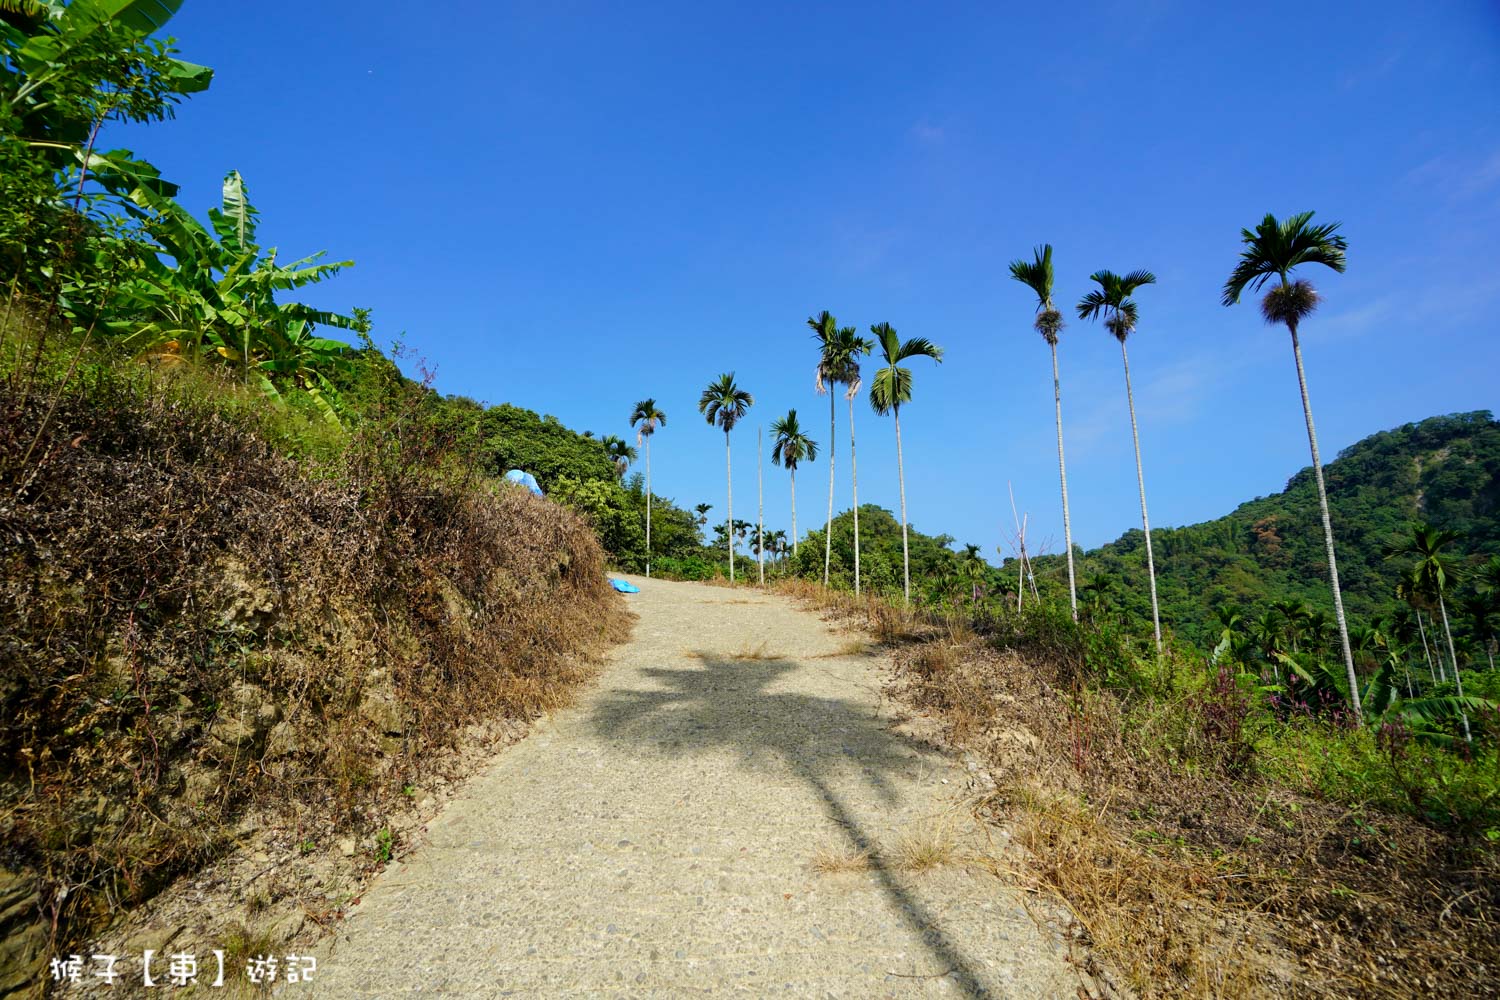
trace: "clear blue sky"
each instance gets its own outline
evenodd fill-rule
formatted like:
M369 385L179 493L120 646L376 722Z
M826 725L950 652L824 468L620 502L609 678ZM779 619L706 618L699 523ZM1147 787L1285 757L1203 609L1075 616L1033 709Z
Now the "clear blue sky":
M918 364L915 402L903 412L910 517L916 526L994 548L1011 534L1007 481L1034 522L1031 541L1062 539L1047 350L1030 326L1033 301L1005 267L1042 240L1056 245L1059 302L1076 303L1093 269L1154 269L1130 351L1153 525L1199 522L1280 487L1309 460L1287 334L1264 327L1252 303L1225 310L1217 300L1244 225L1308 208L1345 225L1349 273L1311 272L1326 301L1303 333L1313 404L1326 457L1370 432L1439 413L1500 406L1500 14L1493 2L1225 5L1157 2L999 9L1003 5L413 4L334 2L273 6L190 0L170 27L185 57L217 68L214 87L182 107L177 122L114 134L181 184L189 208L207 209L227 169L241 169L263 214L262 237L296 256L324 248L358 265L308 298L321 305L373 307L380 341L400 336L436 368L439 390L527 406L596 433L622 433L633 401L654 395L669 415L653 451L656 492L723 513L723 440L695 411L701 386L731 369L758 402L735 436L736 514L755 511L755 428L794 406L826 444L827 400L813 394L815 354L803 320L823 307L863 329L881 320L946 347L944 365ZM1103 330L1073 319L1060 346L1075 541L1095 546L1140 523L1119 350ZM892 426L858 403L861 500L897 506ZM799 522L809 528L827 500L822 459L800 476ZM767 522L787 526L787 476L766 462ZM839 504L849 502L846 410L841 400Z

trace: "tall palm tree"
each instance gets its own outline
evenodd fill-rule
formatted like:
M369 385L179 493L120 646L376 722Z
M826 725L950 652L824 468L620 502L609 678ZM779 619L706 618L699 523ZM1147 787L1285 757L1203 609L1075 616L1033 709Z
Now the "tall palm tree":
M1134 408L1126 345L1127 338L1136 328L1138 313L1136 303L1128 297L1139 287L1156 282L1150 271L1137 270L1121 277L1105 269L1090 276L1101 287L1086 294L1076 308L1081 319L1102 319L1106 329L1117 339L1121 347L1135 455L1148 567L1148 573L1156 648L1159 654L1162 646L1158 598L1154 570L1154 560L1136 417Z
M1418 584L1407 574L1404 578L1398 579L1395 590L1397 599L1405 602L1414 615L1431 676L1434 683L1447 681L1446 668L1440 652L1434 657L1432 651L1437 644L1435 634L1430 645L1427 638L1423 615L1424 604L1430 613L1430 603ZM1435 658L1437 666L1437 672L1432 671Z
M734 530L735 524L732 514L732 472L730 442L730 432L753 404L753 396L737 387L733 372L723 374L705 388L700 396L698 407L710 425L716 424L725 432L726 451L727 514L730 582L734 582L735 535Z
M1055 308L1052 298L1054 275L1051 244L1046 244L1034 250L1034 261L1014 260L1009 266L1012 277L1026 285L1036 294L1038 303L1033 326L1050 347L1054 382L1055 412L1064 527L1071 611L1074 621L1078 619L1077 597L1063 439L1060 397L1060 384L1057 354L1057 343L1064 324L1061 312Z
M1362 720L1362 711L1337 567L1334 539L1325 484L1298 336L1299 324L1315 310L1320 296L1308 281L1290 276L1295 267L1305 264L1322 264L1341 274L1345 270L1347 241L1337 233L1340 224L1312 225L1313 211L1296 214L1280 222L1269 212L1255 230L1241 229L1243 248L1240 259L1223 287L1222 301L1225 306L1235 305L1247 289L1255 293L1273 276L1278 282L1261 300L1261 312L1268 324L1285 324L1290 334L1319 500L1336 619L1355 715Z
M1489 593L1500 595L1500 556L1493 556L1480 567L1476 574L1479 587Z
M757 426L757 477L758 511L756 542L758 577L758 584L763 587L765 582L764 567L765 540L764 531L763 465L763 428Z
M649 398L636 403L630 417L630 427L637 428L637 445L644 445L646 464L646 576L651 577L652 533L652 507L650 441L657 428L665 425L666 419L664 412L658 407L654 398Z
M622 479L629 466L637 456L636 449L632 447L623 439L614 435L607 435L599 440L611 462L617 479Z
M840 380L846 387L846 399L849 409L849 432L851 460L853 531L854 547L854 590L857 597L861 592L861 548L859 524L859 505L857 487L857 464L855 450L855 436L854 401L861 387L859 357L870 353L874 345L869 339L857 336L853 326L839 329L839 352L847 358L840 375Z
M814 338L819 341L819 359L815 372L815 389L820 394L825 393L825 383L832 382L839 361L834 356L839 330L835 317L827 310L823 310L816 316L808 318L807 324L813 331ZM823 586L828 587L831 562L831 547L836 455L836 413L834 398L830 392L829 477L827 520L825 531L825 558L823 576Z
M1462 612L1468 623L1473 641L1479 644L1487 656L1490 671L1494 671L1494 659L1492 644L1496 634L1495 622L1500 616L1500 596L1489 590L1475 590L1464 597L1461 603Z
M772 422L771 430L774 437L772 457L773 464L785 467L789 472L791 479L791 525L793 554L795 559L798 543L797 538L795 472L802 461L815 462L817 455L817 443L801 431L796 409L790 409L785 417L779 418Z
M853 515L856 594L860 588L860 544L858 522L857 467L854 463L853 399L860 387L859 355L868 354L873 345L867 340L858 336L854 327L839 327L833 315L825 310L817 316L809 318L807 322L819 344L819 361L815 371L815 389L820 394L826 392L830 395L829 496L825 544L824 586L828 584L831 562L831 544L834 501L834 436L836 420L833 388L841 384L848 388L847 397L850 407L851 464L853 477Z
M1409 536L1387 548L1387 558L1406 556L1415 559L1408 571L1408 579L1415 588L1437 599L1444 627L1458 698L1463 699L1462 681L1446 609L1445 593L1454 574L1449 568L1443 550L1461 537L1457 532L1437 528L1425 522L1412 525ZM1472 742L1466 710L1460 705L1465 741Z
M911 401L913 385L912 372L900 363L914 357L927 357L941 363L943 350L924 338L915 338L902 342L890 324L883 322L872 326L871 331L884 357L885 365L876 372L869 395L872 407L878 415L893 414L896 434L903 548L903 586L905 602L910 603L909 549L901 433L899 421L899 407Z

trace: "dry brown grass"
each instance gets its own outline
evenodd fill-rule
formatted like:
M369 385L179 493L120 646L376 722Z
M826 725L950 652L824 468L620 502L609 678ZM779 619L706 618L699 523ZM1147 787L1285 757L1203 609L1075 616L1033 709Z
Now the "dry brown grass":
M0 381L0 518L7 540L0 561L0 675L5 694L0 754L7 775L0 784L0 865L39 872L50 909L41 916L66 944L232 845L227 829L249 807L281 808L312 835L340 828L364 835L382 827L386 808L471 722L531 718L567 703L596 668L597 654L628 631L628 611L605 583L603 551L583 520L556 505L475 480L419 422L371 423L329 467L309 468L271 450L251 417L224 412L215 399L106 369L83 390L66 390L34 456L21 465L53 390L33 392L24 404L14 382Z
M891 856L892 867L904 871L916 873L924 872L958 863L960 859L958 847L946 825L939 823L932 826L909 832L900 838Z
M1020 874L1024 882L1063 901L1088 934L1088 942L1108 968L1118 971L1140 996L1249 997L1289 974L1285 964L1270 960L1278 949L1266 947L1272 936L1260 914L1227 906L1215 897L1215 887L1239 872L1182 852L1158 851L1125 838L1100 820L1103 810L1091 809L1072 796L1032 788L1017 795L1016 842L1028 852L1031 864Z
M822 846L815 852L810 865L813 871L820 874L835 874L868 871L872 866L873 859L870 851L857 850L845 844Z
M942 720L949 740L984 756L998 789L984 808L996 821L1012 824L1026 862L992 866L1027 887L1063 901L1084 928L1101 974L1145 996L1290 996L1389 997L1486 991L1500 975L1489 917L1500 881L1494 865L1457 841L1405 817L1359 812L1267 784L1245 771L1240 750L1208 738L1201 698L1126 701L1109 689L1080 683L1079 666L996 648L983 636L957 647L941 636L896 648L895 700Z
M816 655L816 659L829 659L849 657L858 657L870 655L873 651L872 643L863 638L855 637L846 639L833 651Z

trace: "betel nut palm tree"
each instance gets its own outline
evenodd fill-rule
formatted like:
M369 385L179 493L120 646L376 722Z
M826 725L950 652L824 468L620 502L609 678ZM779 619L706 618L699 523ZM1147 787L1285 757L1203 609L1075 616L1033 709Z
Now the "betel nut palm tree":
M839 327L833 315L826 310L808 319L807 323L819 345L819 358L815 370L815 389L820 395L828 391L830 398L829 474L829 491L825 537L824 586L828 585L830 574L832 525L834 505L836 412L832 389L839 384L851 385L851 419L853 392L858 389L859 371L857 358L860 353L868 353L869 343L856 335L854 327ZM856 564L858 560L857 479L856 474L854 508ZM851 424L851 456L853 452L853 429Z
M872 326L871 331L886 364L875 372L869 395L872 408L879 415L892 414L894 418L897 450L903 550L903 591L906 602L910 603L909 549L906 498L904 486L904 466L899 418L900 408L912 400L913 380L911 371L900 363L914 357L926 357L941 363L943 350L925 338L913 338L903 342L890 324L882 322Z
M788 469L791 481L791 526L793 553L795 558L798 543L796 508L795 472L803 461L811 462L816 460L818 444L801 430L796 409L791 409L784 417L776 419L771 425L773 440L772 463Z
M665 425L666 419L664 412L658 407L654 398L647 398L636 403L629 420L630 426L637 429L637 444L644 447L646 471L646 574L649 579L651 573L652 535L651 451L650 447L651 439L658 427Z
M1049 243L1035 250L1032 263L1019 259L1010 263L1009 268L1013 278L1029 287L1038 296L1034 327L1050 347L1054 382L1055 415L1059 466L1071 613L1076 622L1078 618L1077 596L1063 438L1057 346L1060 333L1064 326L1062 314L1055 306L1052 299L1054 272L1052 261L1053 248Z
M1437 528L1430 524L1419 523L1412 526L1408 535L1386 550L1387 558L1410 557L1414 560L1407 570L1407 580L1412 588L1437 600L1443 624L1459 702L1465 741L1472 742L1467 712L1464 706L1462 681L1446 607L1445 595L1454 576L1443 550L1461 537L1457 532Z
M1138 306L1129 296L1139 287L1155 283L1154 274L1141 269L1122 276L1102 269L1089 277L1101 287L1087 293L1077 306L1078 316L1083 319L1101 319L1105 327L1117 340L1121 347L1141 506L1156 649L1159 655L1162 647L1159 607L1154 567L1154 559L1137 424L1130 378L1126 340L1136 327L1138 318Z
M1362 720L1363 715L1338 573L1335 546L1327 494L1299 340L1299 324L1316 309L1320 296L1309 281L1291 275L1295 268L1305 264L1322 264L1341 274L1345 269L1347 242L1337 231L1340 223L1313 225L1311 211L1293 215L1280 222L1269 212L1255 230L1241 229L1242 255L1223 287L1221 301L1226 307L1236 304L1246 290L1256 292L1274 277L1278 281L1262 298L1260 311L1268 324L1286 326L1290 334L1318 496L1336 620L1355 716Z
M716 424L724 431L726 447L727 523L731 527L728 532L729 564L729 580L733 584L735 571L735 545L734 520L732 514L732 472L730 442L730 433L735 425L748 411L754 402L751 394L739 388L735 381L734 372L723 374L707 386L700 396L698 408L710 425Z

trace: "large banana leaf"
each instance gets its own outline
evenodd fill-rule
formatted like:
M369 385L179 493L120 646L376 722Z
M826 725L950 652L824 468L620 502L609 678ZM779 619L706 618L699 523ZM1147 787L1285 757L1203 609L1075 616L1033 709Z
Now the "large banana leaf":
M184 0L72 0L69 10L80 6L97 8L109 18L144 34L150 34L162 28L180 8Z
M178 185L162 179L159 170L149 162L135 159L132 150L117 149L104 153L77 154L80 164L94 180L112 194L121 197L128 197L133 190L144 189L162 198L174 198L179 191Z
M234 254L258 251L254 242L258 212L249 202L247 190L242 177L238 171L232 171L225 177L222 187L222 209L210 209L208 214L214 230L223 246Z

